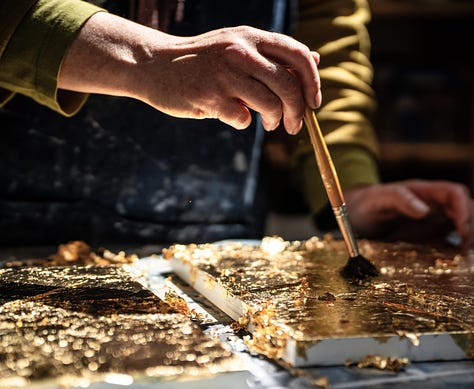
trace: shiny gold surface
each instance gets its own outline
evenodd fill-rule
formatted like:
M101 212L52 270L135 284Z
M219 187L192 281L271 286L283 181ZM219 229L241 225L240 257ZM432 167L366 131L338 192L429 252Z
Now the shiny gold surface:
M473 333L474 327L474 264L472 258L460 256L453 247L434 247L405 243L359 242L361 253L372 259L380 271L379 277L353 283L341 277L339 271L347 261L347 251L341 241L314 238L303 242L285 242L277 238L266 238L260 246L248 246L235 243L222 246L208 245L173 246L164 253L191 265L191 272L202 271L210 275L232 296L236 296L249 307L257 325L252 342L257 348L260 337L264 343L270 339L270 348L283 348L285 341L290 338L297 341L302 346L327 338L362 337L366 336L382 340L395 335L409 338L415 345L420 334L451 333L469 357L474 357ZM261 347L269 349L268 344Z
M0 387L28 385L42 380L57 379L63 383L69 384L80 378L92 381L99 380L106 374L115 373L152 377L194 376L213 374L238 368L239 364L229 349L221 343L204 335L200 328L186 317L132 280L125 270L112 266L72 266L68 267L34 267L0 269Z

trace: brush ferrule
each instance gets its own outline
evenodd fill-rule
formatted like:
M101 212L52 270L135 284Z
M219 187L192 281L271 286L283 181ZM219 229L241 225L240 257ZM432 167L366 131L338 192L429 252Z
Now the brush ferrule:
M345 202L343 204L337 207L333 207L333 211L340 230L342 234L344 240L349 252L351 258L358 257L359 253L358 247L348 218L347 212L347 208Z

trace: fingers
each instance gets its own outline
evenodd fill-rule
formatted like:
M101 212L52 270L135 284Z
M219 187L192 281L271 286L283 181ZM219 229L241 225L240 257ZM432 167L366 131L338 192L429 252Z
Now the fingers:
M430 211L430 206L418 197L411 191L407 188L400 186L394 188L394 197L396 197L395 202L400 206L398 207L402 214L417 219L427 216Z
M465 235L463 238L463 245L465 249L474 249L474 200L471 199L470 205L469 209L470 209L469 213L470 217L466 222L464 226L466 233L465 231Z
M267 86L260 82L243 74L234 75L231 85L234 89L228 93L236 97L232 103L225 102L222 107L221 111L221 115L228 116L233 115L233 110L236 104L242 104L251 109L261 114L263 127L268 131L276 129L279 125L283 115L282 104L280 100ZM250 120L250 112L248 114Z
M465 247L472 247L474 243L474 209L473 202L466 187L454 183L445 188L447 192L444 204L445 211L447 215L453 222L462 240Z
M446 214L453 220L457 230L464 241L473 234L472 228L473 218L472 203L466 187L453 183L446 187L446 195L441 200L444 202L440 203L444 206Z
M251 61L247 60L235 69L233 73L226 74L228 87L227 93L261 115L264 128L269 131L278 127L282 119L286 131L290 134L295 134L299 132L302 126L305 103L300 82L297 75L289 70L284 66L273 62L264 57L257 55ZM238 64L243 60L237 52L234 62ZM223 111L230 113L230 109L224 107ZM222 111L219 117L222 120Z
M293 70L298 76L301 86L303 95L308 105L313 109L319 107L321 101L319 92L320 90L320 81L317 66L319 63L319 54L310 51L308 47L295 40L280 34L272 34L269 40L266 40L259 43L258 48L259 52L265 57L269 58Z
M247 73L252 80L260 82L267 90L264 91L261 87L248 83L242 98L242 84L236 85L239 89L236 97L261 114L265 128L269 130L276 128L282 117L286 132L294 135L301 130L305 104L316 109L321 103L320 81L316 66L319 61L319 55L311 51L304 45L291 38L280 34L251 30L255 35L256 44L252 47L240 41L226 48L226 53L229 57L231 63L235 64L237 68ZM276 97L279 103L277 108ZM269 92L275 96L270 97Z
M160 87L151 89L148 83L144 83L145 93L138 94L139 98L143 95L145 102L174 116L201 118L216 118L238 129L246 128L251 121L250 109L261 114L263 126L267 130L274 130L282 121L288 133L295 134L301 130L305 105L315 108L321 103L320 81L317 69L319 55L309 50L306 46L287 36L243 26L212 31L195 37L181 38L174 43L167 40L165 54L161 53L159 44L151 61L152 65L158 61L159 75Z
M302 127L305 104L304 97L302 93L301 84L296 73L280 65L276 64L273 76L264 81L269 89L279 98L283 119L283 124L285 129L288 133L293 135L298 133Z
M458 233L466 244L473 244L474 238L474 212L473 201L466 187L458 183L447 181L436 181L408 180L405 184L419 196L425 199L425 201L435 204L451 219L455 226Z
M413 234L418 235L424 232L428 234L437 231L436 223L443 223L449 218L453 224L462 240L463 248L474 248L474 202L465 186L454 182L443 181L407 180L385 184L371 185L346 191L346 200L350 203L349 214L355 219L354 226L360 231L368 233L381 229L383 225L402 216L417 220L417 224L423 231L412 231ZM400 229L407 229L409 224L406 220ZM430 224L429 228L422 224L426 222Z
M223 104L219 110L219 112L216 116L220 121L229 125L238 130L242 130L246 128L250 125L252 119L251 114L247 106L236 100L232 101L231 99L227 104Z
M394 183L395 184L387 184L374 187L373 191L374 193L373 203L381 209L385 209L385 212L389 211L393 213L394 212L415 219L420 219L428 215L430 211L430 206L408 188L402 185Z

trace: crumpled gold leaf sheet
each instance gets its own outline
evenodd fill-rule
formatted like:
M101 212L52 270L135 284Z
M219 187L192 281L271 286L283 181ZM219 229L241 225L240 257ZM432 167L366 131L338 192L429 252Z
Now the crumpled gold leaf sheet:
M168 378L180 375L200 376L238 369L239 363L228 347L222 343L203 334L199 326L135 282L124 269L114 266L69 266L65 267L37 267L9 268L0 270L0 386L4 387L16 383L25 384L47 379L61 379L67 382L79 377L100 381L102 375L112 372L131 375Z

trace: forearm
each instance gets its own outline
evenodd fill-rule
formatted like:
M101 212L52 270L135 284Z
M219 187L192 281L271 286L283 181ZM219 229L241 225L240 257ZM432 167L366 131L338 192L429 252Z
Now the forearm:
M94 15L85 23L66 55L61 68L58 80L58 86L62 89L81 92L131 97L143 100L141 84L145 82L147 74L143 71L143 65L153 57L148 42L166 42L168 35L112 14L100 12Z

